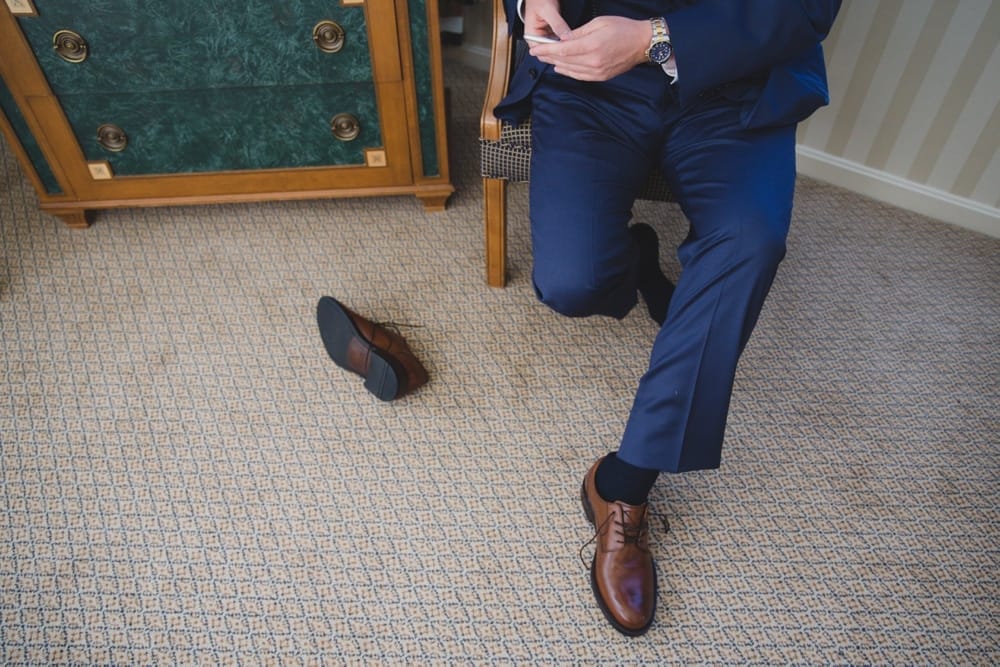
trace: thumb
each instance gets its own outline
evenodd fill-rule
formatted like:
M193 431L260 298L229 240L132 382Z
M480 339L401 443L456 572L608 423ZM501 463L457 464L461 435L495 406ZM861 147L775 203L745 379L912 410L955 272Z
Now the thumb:
M557 9L552 11L543 13L542 17L548 25L550 31L561 39L571 32L571 28L562 16L558 13Z

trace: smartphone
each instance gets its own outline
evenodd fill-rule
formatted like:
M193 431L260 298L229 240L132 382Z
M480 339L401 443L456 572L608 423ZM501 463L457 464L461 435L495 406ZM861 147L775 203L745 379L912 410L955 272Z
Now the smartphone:
M525 40L540 43L556 43L561 41L557 38L540 35L534 35L526 34L523 36Z

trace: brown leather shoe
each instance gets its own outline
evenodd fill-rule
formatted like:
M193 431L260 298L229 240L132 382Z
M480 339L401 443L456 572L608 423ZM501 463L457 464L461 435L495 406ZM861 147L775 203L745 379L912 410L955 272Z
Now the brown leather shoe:
M647 504L634 506L619 502L607 502L596 491L595 476L601 458L586 473L581 490L581 498L587 518L595 527L596 552L591 565L591 585L598 603L608 621L619 631L630 636L641 636L649 629L654 617L657 593L656 571L648 542Z
M327 352L336 364L365 378L365 388L381 400L391 401L415 390L428 381L428 373L412 352L402 336L362 317L331 297L323 296L317 306L317 320L321 336Z

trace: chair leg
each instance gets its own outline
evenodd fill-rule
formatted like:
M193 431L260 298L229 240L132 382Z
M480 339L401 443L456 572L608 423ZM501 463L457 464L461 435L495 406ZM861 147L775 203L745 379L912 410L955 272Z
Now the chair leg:
M507 181L503 179L496 179L484 178L484 199L487 283L494 287L504 287L506 283L506 240L507 232L506 228L507 218L506 203Z

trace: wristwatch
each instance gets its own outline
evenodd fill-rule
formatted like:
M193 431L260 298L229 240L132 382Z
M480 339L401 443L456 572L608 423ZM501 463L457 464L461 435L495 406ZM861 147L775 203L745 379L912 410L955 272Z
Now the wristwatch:
M669 35L667 32L665 19L661 17L650 18L650 22L653 30L650 44L645 53L646 58L651 63L662 65L667 62L673 53L673 49Z

